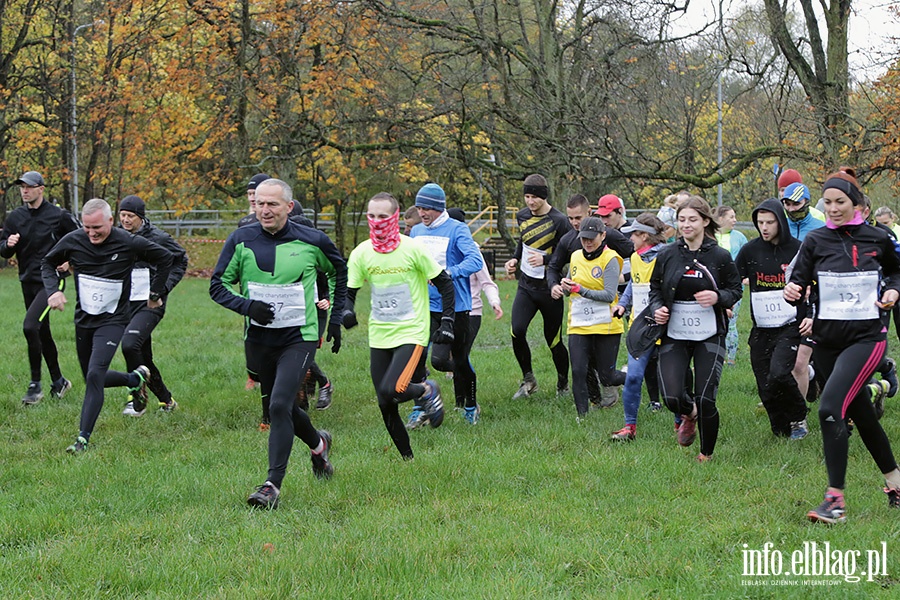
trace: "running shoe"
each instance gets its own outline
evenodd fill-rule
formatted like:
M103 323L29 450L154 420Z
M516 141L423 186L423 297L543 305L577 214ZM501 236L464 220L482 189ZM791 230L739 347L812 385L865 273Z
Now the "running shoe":
M696 461L700 463L703 463L711 461L712 457L711 455L706 455L702 453L701 453L696 457Z
M254 508L273 509L277 508L280 492L280 490L276 487L270 481L266 481L263 485L257 487L255 492L248 496L247 503Z
M600 404L601 408L610 408L616 405L619 399L619 390L621 386L603 386L601 389L601 400Z
M128 387L129 393L128 400L134 403L135 410L142 410L146 408L148 398L147 391L147 383L150 378L150 372L147 366L141 365L131 372L139 378L139 384L135 387Z
M868 384L867 388L869 389L874 409L877 419L881 419L884 413L884 400L890 386L889 382L885 380L881 380Z
M556 396L559 397L564 396L569 394L570 390L570 389L567 383L564 387L557 387L556 392Z
M677 440L680 446L688 447L694 443L696 436L696 418L693 418L687 415L682 415L682 422L678 430Z
M789 423L791 428L790 435L790 440L800 440L805 438L809 433L808 429L807 420L803 418L803 420Z
M255 381L250 377L248 376L245 386L245 391L250 391L255 389L259 387L259 383Z
M843 496L826 493L824 500L817 508L808 512L806 517L813 522L823 522L833 524L840 522L844 522L846 518L845 512L846 512Z
M66 452L70 454L78 454L82 453L87 450L88 444L88 440L81 436L78 436L76 440L73 444L66 448Z
M51 397L58 399L62 399L65 395L72 387L72 383L64 377L62 377L54 382L51 387Z
M900 490L888 488L884 488L884 492L887 494L890 508L900 508Z
M898 380L895 361L891 358L887 358L885 361L887 365L885 371L881 372L882 379L889 383L889 389L887 392L887 397L892 398L895 396L900 387L900 383Z
M270 423L266 422L261 422L258 427L258 431L261 432L268 432L270 429Z
M160 401L159 403L159 411L161 412L170 413L177 409L178 405L174 398L170 398L168 402L164 402Z
M444 416L444 410L439 387L436 381L432 380L426 380L426 392L421 399L423 413L429 424L433 428L437 428L442 424Z
M22 403L25 405L34 405L39 403L43 399L44 395L42 391L41 384L39 381L31 381L25 394L22 399Z
M623 428L615 432L611 435L611 439L617 441L631 441L635 439L636 435L636 426L632 424L626 424Z
M476 406L472 407L468 407L464 409L464 418L467 423L474 425L478 423L480 419L481 410L480 406L476 404Z
M332 402L333 388L332 382L329 379L326 384L319 389L317 404L315 408L318 410L325 410L329 408Z
M414 406L413 409L409 415L405 426L407 430L412 430L424 425L427 423L427 419L421 406Z
M526 373L517 392L513 395L512 399L514 400L530 396L536 392L538 388L536 380L533 373Z
M146 413L146 405L145 403L141 409L136 405L135 401L131 400L126 403L122 413L124 416L139 417Z
M332 438L329 432L325 430L319 430L318 432L324 445L324 449L321 453L317 454L311 451L311 455L312 469L314 474L318 479L329 478L333 475L334 469L328 459L330 450L332 445Z
M650 401L649 404L649 408L651 412L657 412L661 411L663 407L662 404L658 401Z

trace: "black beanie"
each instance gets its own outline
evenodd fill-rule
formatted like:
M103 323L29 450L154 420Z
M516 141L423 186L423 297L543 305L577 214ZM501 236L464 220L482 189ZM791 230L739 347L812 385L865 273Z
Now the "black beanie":
M135 195L130 195L122 199L119 205L119 211L125 211L132 212L143 220L145 219L145 203L141 198Z
M524 194L528 194L542 198L546 200L549 196L549 187L546 179L541 174L531 174L524 179Z
M271 178L268 174L260 173L255 175L248 181L247 188L248 191L256 189L259 184Z

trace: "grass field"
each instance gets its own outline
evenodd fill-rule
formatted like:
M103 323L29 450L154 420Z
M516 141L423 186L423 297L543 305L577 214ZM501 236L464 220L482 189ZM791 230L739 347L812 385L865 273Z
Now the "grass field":
M0 271L0 331L4 332L0 366L0 598L581 598L896 597L900 586L900 511L889 511L878 471L856 435L852 437L847 489L848 523L834 527L809 524L804 513L820 502L826 482L818 423L813 412L810 437L797 443L772 438L765 415L759 414L746 348L740 350L737 367L726 369L720 392L721 433L713 462L696 464L697 445L687 450L676 445L670 413L641 410L635 443L610 443L608 434L622 425L621 407L593 412L578 426L571 398L555 398L551 361L534 323L532 344L540 392L527 400L512 402L520 376L508 342L509 318L485 321L472 359L478 373L482 421L472 428L451 410L441 429L412 432L415 461L401 462L381 422L368 372L368 354L364 326L347 333L341 354L320 353L320 363L337 384L332 409L312 413L313 423L334 433L334 479L315 481L304 444L296 443L278 511L250 511L245 496L266 477L266 435L258 432L259 395L245 391L240 318L210 301L205 280L186 280L173 292L166 318L154 338L154 353L180 408L175 414L150 413L139 419L122 417L123 391L110 390L87 454L73 458L63 451L75 438L84 386L75 360L71 306L52 320L65 374L76 383L69 396L26 408L19 402L28 381L21 321L24 312L14 271ZM768 541L783 555L783 570L790 570L792 554L811 542L840 551L846 560L860 550L856 573L866 569L866 551L886 548L887 574L851 583L840 577L743 577L745 549L761 550ZM900 444L900 412L891 400L883 423L896 444ZM501 283L504 308L509 312L514 282ZM452 382L442 379L450 406ZM745 303L742 340L749 330Z

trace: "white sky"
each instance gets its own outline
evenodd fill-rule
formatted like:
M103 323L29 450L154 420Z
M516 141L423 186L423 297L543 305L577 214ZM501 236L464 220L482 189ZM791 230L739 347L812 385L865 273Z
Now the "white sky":
M868 77L874 78L883 73L892 61L893 57L900 55L900 20L888 8L897 5L897 0L852 0L852 14L850 20L849 50L851 54L850 62L857 69L862 69ZM719 4L717 0L691 0L686 16L674 24L676 29L685 28L715 20L717 8ZM726 13L746 5L742 0L723 0ZM823 36L827 34L823 22L820 30ZM797 14L800 8L794 3ZM818 9L818 0L814 4Z

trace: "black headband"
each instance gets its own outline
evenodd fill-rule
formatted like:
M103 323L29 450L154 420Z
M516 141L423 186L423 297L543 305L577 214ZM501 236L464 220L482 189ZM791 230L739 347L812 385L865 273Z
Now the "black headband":
M862 192L851 182L845 179L838 177L832 177L826 181L823 187L823 191L831 188L840 190L848 196L852 201L854 205L860 205L864 204L864 200Z
M531 195L539 197L546 200L549 196L549 190L547 186L535 185L529 185L525 184L524 187L524 195Z

